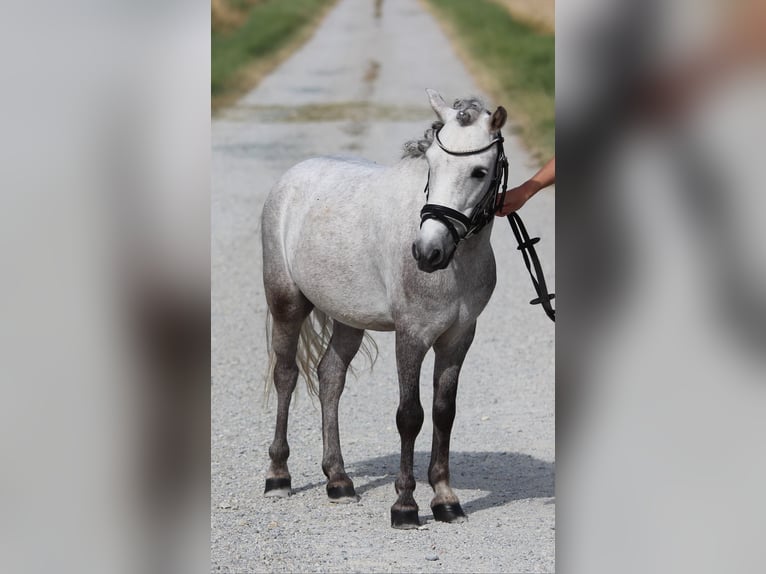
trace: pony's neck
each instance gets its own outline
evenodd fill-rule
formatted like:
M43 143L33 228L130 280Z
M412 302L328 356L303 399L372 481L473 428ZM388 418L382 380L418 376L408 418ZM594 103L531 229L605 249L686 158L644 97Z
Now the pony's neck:
M491 249L491 233L494 221L490 221L477 233L467 239L462 240L458 250L455 255L455 257L462 256L466 257L473 256L479 251L486 249Z

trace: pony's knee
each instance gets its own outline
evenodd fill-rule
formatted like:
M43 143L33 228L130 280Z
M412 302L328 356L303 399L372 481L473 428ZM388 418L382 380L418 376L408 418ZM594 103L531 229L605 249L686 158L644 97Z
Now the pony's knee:
M433 407L433 421L435 426L440 430L450 430L453 424L456 412L455 401L453 397L444 397L437 394L435 397Z
M424 412L422 406L417 402L414 404L400 405L397 411L396 418L397 429L401 435L408 436L417 435L421 430L424 419Z

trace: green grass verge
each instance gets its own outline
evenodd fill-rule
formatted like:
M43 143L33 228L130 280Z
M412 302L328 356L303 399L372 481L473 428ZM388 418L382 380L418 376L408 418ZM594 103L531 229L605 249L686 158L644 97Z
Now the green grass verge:
M248 11L246 18L241 26L234 30L226 31L212 30L211 51L211 92L214 102L234 92L240 92L247 87L248 79L246 71L249 66L273 57L297 38L305 29L316 21L335 0L264 0L250 6L245 2L233 3L239 8Z
M499 103L507 108L524 141L538 160L542 161L552 156L555 148L554 63L555 35L539 31L514 19L505 8L489 0L427 0L459 45L460 50L467 56L483 88Z

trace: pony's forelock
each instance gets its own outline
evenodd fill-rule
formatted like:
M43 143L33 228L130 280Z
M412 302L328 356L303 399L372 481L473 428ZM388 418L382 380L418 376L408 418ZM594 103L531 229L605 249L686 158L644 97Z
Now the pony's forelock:
M456 99L453 105L453 109L457 110L456 118L459 124L464 127L474 124L484 110L485 108L483 101L477 97L472 97L464 99Z
M453 104L453 109L458 111L456 118L459 124L464 127L473 124L480 116L481 112L487 112L485 104L481 98L473 96L472 97L461 99L456 99ZM444 124L442 121L435 121L424 133L423 138L404 142L402 158L420 158L424 157L426 152L433 142L436 134Z

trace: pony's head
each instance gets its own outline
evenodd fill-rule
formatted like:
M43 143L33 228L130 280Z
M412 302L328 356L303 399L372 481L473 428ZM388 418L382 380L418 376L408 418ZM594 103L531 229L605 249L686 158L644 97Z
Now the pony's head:
M446 268L451 261L458 243L476 230L476 222L494 210L499 154L502 154L502 140L499 133L507 118L506 109L499 107L491 114L478 99L456 100L452 107L448 106L440 94L431 89L427 90L431 105L443 124L434 134L434 142L424 151L429 167L427 203L422 212L421 226L411 250L420 270L431 272Z

